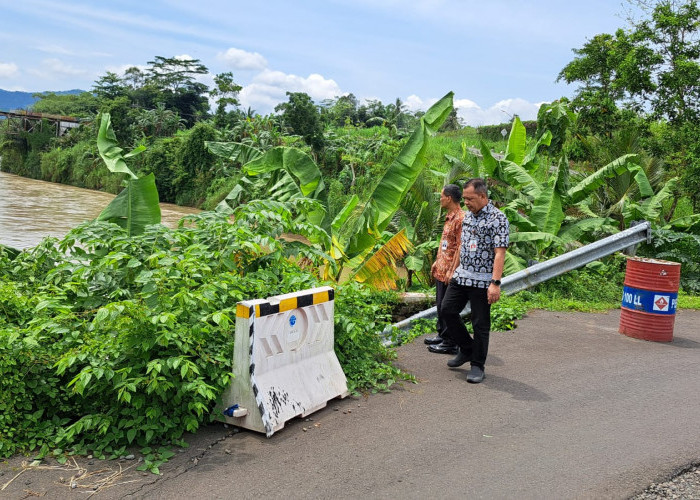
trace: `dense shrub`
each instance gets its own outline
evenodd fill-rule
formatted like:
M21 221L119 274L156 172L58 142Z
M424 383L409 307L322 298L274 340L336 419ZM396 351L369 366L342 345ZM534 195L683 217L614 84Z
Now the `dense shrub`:
M205 122L199 122L186 133L177 151L176 160L176 172L173 184L176 190L175 201L178 205L199 206L206 197L206 190L214 178L216 158L205 146L205 141L214 141L217 137L216 130L209 124Z
M657 229L653 231L653 236L650 244L643 244L639 251L640 255L649 257L677 262L681 263L681 288L688 293L700 294L700 234L689 232L684 233L668 230Z
M98 457L119 456L130 445L149 446L180 442L184 431L193 431L211 418L211 411L230 379L236 302L240 300L279 294L322 285L314 270L320 265L319 253L307 246L278 239L282 233L291 232L313 237L319 228L293 222L300 211L309 209L305 200L287 204L252 202L237 210L232 223L226 216L209 212L190 218L176 230L151 225L144 234L130 238L115 224L93 223L80 226L59 242L52 238L12 259L0 249L0 457L38 448L42 454L93 453ZM389 295L377 294L356 283L336 289L336 340L338 355L347 374L350 390L382 389L405 375L389 364L394 354L380 343L377 333L387 325ZM305 264L304 269L288 260L288 255Z
M100 190L116 194L122 189L121 182L123 176L113 174L107 168L99 157L94 141L81 141L65 148L59 147L46 152L41 155L41 171L40 178L47 181L67 184L89 189Z
M154 141L139 158L139 172L142 177L150 173L154 173L160 201L164 202L175 203L177 196L177 187L176 183L177 175L177 152L182 143L182 135L177 135L172 137L164 138Z

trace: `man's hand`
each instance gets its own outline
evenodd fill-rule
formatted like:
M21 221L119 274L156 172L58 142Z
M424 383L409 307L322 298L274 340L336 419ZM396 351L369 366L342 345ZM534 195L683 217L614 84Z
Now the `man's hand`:
M500 286L494 284L490 284L487 291L487 295L488 303L493 304L497 302L500 298L501 292Z
M503 272L506 251L506 247L497 247L494 249L495 255L492 275L492 279L497 280L501 279ZM488 288L487 293L488 303L491 304L495 303L500 299L501 291L500 286L491 283Z

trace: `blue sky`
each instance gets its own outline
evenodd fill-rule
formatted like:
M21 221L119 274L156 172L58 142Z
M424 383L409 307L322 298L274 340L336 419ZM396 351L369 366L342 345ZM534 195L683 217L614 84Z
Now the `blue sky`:
M351 92L359 99L379 99L386 104L400 97L411 110L423 109L452 89L460 117L469 125L505 122L516 112L524 119L535 118L538 104L573 94L574 87L555 82L558 73L574 56L572 52L598 33L610 33L626 25L623 4L615 0L568 1L468 0L330 0L321 1L261 0L247 2L215 0L115 0L104 2L84 0L0 0L3 24L0 34L0 85L1 89L29 91L90 89L94 81L109 70L118 73L131 66L144 66L156 56L198 58L212 73L201 80L211 86L213 74L232 71L236 82L245 87L239 96L243 106L269 114L277 103L286 101L285 91L306 92L318 102Z

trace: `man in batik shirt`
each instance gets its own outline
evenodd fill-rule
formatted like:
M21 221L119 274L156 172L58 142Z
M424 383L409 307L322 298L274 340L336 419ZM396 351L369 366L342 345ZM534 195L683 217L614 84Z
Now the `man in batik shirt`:
M442 316L442 303L448 284L455 254L459 252L464 213L460 205L462 198L462 190L456 184L449 184L443 188L440 197L440 207L446 210L445 221L436 259L431 268L431 273L436 282L437 332L436 337L431 337L424 340L431 352L447 354L457 354L457 343L443 335L446 329Z
M491 322L490 317L490 306L499 300L501 291L500 286L504 266L506 249L509 243L509 224L506 216L489 201L486 182L482 179L476 178L469 181L464 185L463 196L468 211L463 219L460 251L454 258L450 281L442 303L442 316L447 328L445 334L459 345L458 355L447 363L449 367L458 367L469 361L472 365L466 379L469 383L479 383L485 378L484 370L488 349ZM471 323L475 334L472 339L459 314L468 302L471 307Z

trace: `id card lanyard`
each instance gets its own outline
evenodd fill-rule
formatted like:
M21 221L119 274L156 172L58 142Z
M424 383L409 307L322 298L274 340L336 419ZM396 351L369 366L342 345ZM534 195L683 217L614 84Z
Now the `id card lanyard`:
M468 243L468 249L470 254L474 254L477 250L478 244L477 232L476 227L477 229L477 224L474 216L472 216L472 221L473 221L470 225L470 230L471 236Z

